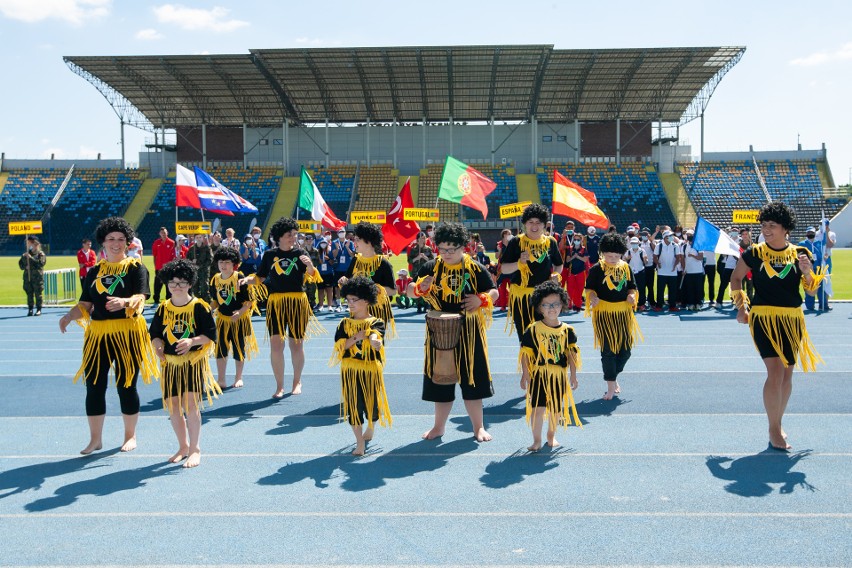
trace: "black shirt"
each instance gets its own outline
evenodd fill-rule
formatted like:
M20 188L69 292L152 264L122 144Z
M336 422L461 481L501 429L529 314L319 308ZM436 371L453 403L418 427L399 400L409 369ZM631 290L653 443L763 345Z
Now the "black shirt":
M364 322L369 321L369 330L366 331L366 339L355 343L355 347L357 347L357 351L347 349L343 351L342 358L358 359L362 360L366 359L364 345L366 341L369 345L369 338L372 333L376 332L381 336L382 342L384 342L385 332L385 324L381 319L374 317L370 317L365 320L354 320L354 318L346 318L338 325L334 339L335 343L341 339L345 340L350 339L345 330L345 320L350 319L360 322ZM376 358L381 360L381 356L376 351Z
M492 289L496 288L492 277L485 267L475 261L471 260L474 269L470 271L470 278L460 282L457 276L450 273L445 262L439 258L428 262L422 267L417 276L419 278L429 276L434 276L433 288L437 288L436 296L441 306L441 311L452 313L463 313L464 309L463 299L467 296L487 292ZM458 290L461 285L461 292L450 296L445 301L440 290L443 286L450 290Z
M395 280L392 266L388 260L382 256L380 263L373 273L369 273L363 272L365 259L364 261L359 253L351 263L346 272L346 277L351 279L354 275L361 274L367 276L377 285L393 289L395 289Z
M137 259L127 258L120 262L124 265L118 274L100 276L101 271L106 272L104 264L106 261L102 260L89 270L85 278L79 301L92 303L93 307L91 315L92 320L99 320L122 319L126 318L125 309L112 312L106 310L107 297L129 298L137 294L142 294L147 298L150 294L148 269ZM119 263L107 263L112 268Z
M217 274L210 280L210 285L214 290L213 296L219 314L229 317L239 310L246 303L251 301L248 292L248 286L244 284L237 287L236 295L233 295L233 288L229 285L217 286L216 281ZM244 276L242 272L236 272L237 280L242 279Z
M256 273L260 277L264 278L264 282L269 294L276 293L282 293L303 292L304 276L307 270L307 266L298 257L308 254L303 250L295 247L289 251L285 251L276 248L265 252Z
M545 326L555 331L560 329L561 333L547 336L554 344L550 345L548 351L551 353L558 353L556 360L549 359L544 363L558 365L562 367L568 367L569 361L567 352L561 352L561 335L565 332L564 328L567 328L568 339L567 342L569 346L576 345L578 340L573 327L567 324L563 323L557 328L550 328L540 321L527 328L522 337L521 342L521 347L529 347L537 356L541 354L541 350L536 342L535 326ZM530 360L530 365L534 362Z
M620 302L626 300L630 291L637 288L633 272L625 262L627 277L623 284L620 282L612 282L616 289L611 290L605 281L606 276L600 262L595 264L590 269L586 281L585 288L594 291L600 300L608 302Z
M803 303L800 288L802 273L798 265L798 255L805 254L809 259L813 258L807 248L788 244L787 248L792 247L796 252L796 261L791 264L776 261L768 263L778 275L770 277L763 264L764 261L759 258L761 247L766 247L766 252L783 252L771 248L765 243L749 246L742 255L742 260L752 269L752 278L754 285L754 296L750 304L757 306L763 305L769 306L797 308Z
M176 350L177 340L202 336L206 336L212 341L216 341L216 327L214 319L208 307L202 302L193 297L189 303L194 303L192 317L189 321L189 325L184 325L182 319L177 320L168 330L164 322L166 309L174 309L170 299L159 306L150 324L149 333L152 339L161 339L164 343L164 353L168 355L177 355ZM198 351L205 346L195 345L189 351Z
M563 261L556 242L553 238L548 237L549 245L546 255L542 255L541 259L531 258L526 264L530 268L531 274L527 287L533 287L548 280L552 275L554 266L561 266ZM507 245L501 257L501 263L515 263L519 262L521 251L520 245L521 237L513 237ZM522 279L520 269L509 275L511 284L521 285Z

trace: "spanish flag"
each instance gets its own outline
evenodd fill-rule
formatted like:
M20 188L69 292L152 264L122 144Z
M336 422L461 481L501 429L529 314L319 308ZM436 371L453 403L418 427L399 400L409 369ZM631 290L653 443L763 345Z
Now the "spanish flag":
M553 214L565 216L575 220L585 225L605 229L609 227L610 223L603 211L596 205L597 200L594 194L568 179L556 170L554 172L552 210Z

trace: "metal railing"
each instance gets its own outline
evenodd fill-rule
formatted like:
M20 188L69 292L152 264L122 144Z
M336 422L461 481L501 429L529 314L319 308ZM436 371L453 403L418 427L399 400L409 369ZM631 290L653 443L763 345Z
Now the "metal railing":
M66 302L74 302L77 298L78 271L74 268L65 268L67 269L50 270L44 272L44 303L50 305L54 305Z

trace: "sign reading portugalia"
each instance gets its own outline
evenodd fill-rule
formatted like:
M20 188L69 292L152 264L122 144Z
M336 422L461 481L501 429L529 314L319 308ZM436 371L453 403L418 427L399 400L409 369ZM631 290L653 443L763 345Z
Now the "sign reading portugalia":
M212 223L208 221L194 222L184 222L178 221L176 224L176 230L177 234L208 234L212 232Z
M9 235L42 234L42 225L41 221L18 221L16 222L9 222L8 228L9 232Z
M759 210L732 210L732 222L735 224L756 224L759 212Z
M531 204L531 201L526 201L522 202L514 203L500 207L500 219L513 218L522 215L524 208Z
M298 223L299 231L306 232L315 232L320 230L320 225L318 222L311 220L306 221L302 220L298 220L297 223Z
M356 224L361 221L364 221L377 224L385 224L387 215L385 211L353 211L351 214L351 223Z
M417 208L408 208L404 210L403 219L407 221L409 220L414 221L426 221L437 222L439 219L439 209Z

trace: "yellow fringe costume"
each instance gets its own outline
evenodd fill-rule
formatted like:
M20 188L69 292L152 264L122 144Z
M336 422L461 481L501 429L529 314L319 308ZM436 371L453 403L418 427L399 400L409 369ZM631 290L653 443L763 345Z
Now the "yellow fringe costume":
M531 302L531 296L535 286L542 282L530 283L532 272L527 263L518 262L518 269L521 280L520 284L510 283L508 289L509 293L507 319L504 330L510 334L517 320L527 325L535 321L534 312ZM530 262L544 262L548 256L552 239L546 235L542 235L538 240L533 240L522 234L519 238L520 253L529 252Z
M295 337L296 342L301 342L311 338L326 334L326 330L322 327L312 310L306 294L302 292L285 292L268 294L267 305L267 339L272 333L270 318L274 315L278 317L276 322L283 334L286 329L292 338L294 330L304 330L303 337ZM313 275L309 275L306 271L303 280L303 284L312 283L323 283L319 271L315 270ZM249 295L254 294L253 298L262 297L266 294L266 288L251 286ZM276 269L281 269L276 263ZM252 292L251 288L258 288Z
M584 315L592 318L595 349L602 349L604 345L608 345L610 350L616 353L632 348L638 340L645 341L634 314L635 306L625 301L617 302L604 301L599 298L596 308L591 308L591 302L587 300ZM616 291L621 291L629 279L630 272L628 264L622 260L614 267L602 260L598 263L604 273L604 282L609 290Z
M472 279L475 285L475 274L483 270L481 266L471 259L469 255L464 254L462 262L454 265L447 265L440 256L435 262L434 273L441 275L440 282L436 279L428 291L421 296L434 310L442 311L441 301L455 303L461 302L461 296L465 283ZM488 358L486 333L493 321L493 299L486 292L486 305L472 312L462 311L465 320L459 345L455 352L458 377L463 377L461 362L463 355L467 364L468 385L475 385L473 368L474 364L474 353L477 340L481 341L487 362ZM427 325L425 347L425 375L432 377L431 363L434 357L430 355L432 343L429 329ZM418 291L425 276L416 281Z
M386 339L395 339L398 337L390 299L385 289L384 285L378 284L379 295L376 303L369 306L369 311L371 315L384 321L387 327ZM360 254L356 254L353 263L353 269L352 276L363 275L373 280L375 274L385 258L382 254L367 258Z
M260 352L252 325L251 318L253 312L258 312L256 301L251 300L251 308L247 311L235 322L229 316L217 311L216 320L217 335L226 352L230 352L232 346L231 338L235 336L241 336L245 338L244 347L244 352L240 350L239 342L233 342L233 348L235 355L235 359L246 361L251 359ZM217 304L221 304L219 291L228 290L228 298L236 299L239 289L239 274L235 272L227 279L223 279L219 273L212 278L212 284L216 292ZM261 288L258 286L252 286L249 288Z
M545 417L549 422L553 416L560 415L560 423L565 429L572 421L576 425L582 427L576 408L572 390L568 378L568 367L564 367L556 363L563 354L580 370L582 366L582 362L579 349L576 343L569 343L568 325L563 323L559 328L552 328L539 320L526 329L532 334L536 349L525 346L520 349L518 364L520 371L526 357L530 378L527 386L526 409L526 423L531 424L534 410L532 393L537 389L544 389L546 401Z
M785 343L791 345L799 368L804 372L814 371L817 363L825 362L816 350L806 330L804 313L801 307L784 307L768 305L752 305L749 311L749 328L754 339L755 326L759 326L765 334L785 367L791 366L792 362L785 357L783 347ZM771 249L765 242L751 246L751 254L761 262L760 269L771 279L783 280L790 271L794 271L798 260L798 248L790 243L784 250L778 251ZM817 273L811 273L812 279L810 285L806 284L804 277L800 278L805 291L815 291L827 275L820 269ZM784 264L784 268L779 271L774 268ZM747 308L747 301L742 301Z
M95 369L99 367L102 348L117 355L125 369L131 369L138 365L140 375L144 383L148 384L160 375L156 363L156 357L150 342L145 318L141 315L144 309L144 301L134 300L125 310L125 319L92 320L90 315L82 305L77 305L83 316L76 321L84 330L84 343L83 360L73 379L74 383L84 377L87 369ZM103 259L98 262L98 279L95 280L94 285L98 293L111 295L114 291L117 283L121 282L131 268L141 265L140 260L133 258L126 258L114 264ZM105 275L118 277L109 288L105 287L101 280ZM125 378L125 387L132 385L132 374Z
M362 393L365 405L368 423L372 424L377 421L383 426L392 426L392 418L383 378L383 369L385 358L384 345L377 352L369 342L369 337L375 333L382 339L382 332L374 327L379 320L375 316L362 320L347 318L343 319L340 324L347 337L339 339L335 343L329 366L341 364L341 416L348 419L351 424L358 425L362 423L357 403L359 390ZM359 347L355 344L347 350L344 346L347 340L362 330L365 330L366 338ZM378 407L378 416L373 416L373 409ZM359 353L363 358L353 356Z
M164 409L168 411L167 399L176 397L178 406L185 412L189 412L189 400L186 395L192 394L197 407L201 406L206 395L208 405L212 405L213 398L217 398L222 392L213 375L209 362L214 348L214 342L210 341L199 350L191 351L183 356L166 354L162 369L161 391ZM206 310L211 309L203 300L194 297L186 306L177 307L166 301L161 304L159 310L162 310L162 320L165 331L165 341L172 345L176 344L180 338L192 337L196 329L194 314L196 304L201 304ZM173 332L175 328L185 330L183 337L177 338Z

